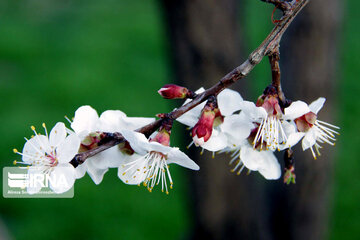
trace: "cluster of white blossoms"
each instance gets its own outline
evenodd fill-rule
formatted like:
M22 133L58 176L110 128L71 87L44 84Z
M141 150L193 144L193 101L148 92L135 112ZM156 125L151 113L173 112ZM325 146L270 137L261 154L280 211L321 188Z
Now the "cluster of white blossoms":
M303 150L310 149L314 158L316 159L316 154L320 155L320 143L326 143L334 145L337 126L336 126L317 120L317 114L325 102L325 98L320 98L309 105L302 101L294 101L287 107L282 109L277 96L270 91L266 94L261 95L256 104L243 100L239 93L230 89L226 89L217 95L217 106L211 103L203 103L194 108L177 119L180 122L192 128L192 136L194 144L206 150L214 152L226 152L231 153L231 157L230 164L234 164L233 172L241 173L245 167L250 171L257 171L267 179L278 179L281 175L280 165L274 154L275 150L281 151L294 146L302 139L302 146ZM195 93L200 93L205 90L202 88Z
M67 187L49 186L56 193L66 192L72 187L76 179L82 178L86 173L91 177L95 184L100 184L106 172L111 168L118 168L118 176L125 184L138 185L142 184L151 192L156 185L161 185L161 191L168 193L173 186L173 182L168 165L174 163L193 170L199 170L199 166L178 148L170 146L171 122L163 125L149 137L135 130L156 121L154 118L127 117L125 113L118 110L109 110L104 112L99 116L95 110L89 106L83 106L76 110L74 118L70 123L71 128L67 128L64 123L58 122L48 135L45 124L43 124L45 134L39 134L32 126L35 135L27 139L22 152L14 149L15 153L22 155L22 161L17 163L27 166L29 173L63 174L67 183ZM320 98L309 105L301 101L292 102L289 106L282 108L277 96L270 91L259 98L256 104L243 100L238 92L226 89L216 96L211 96L208 101L198 105L181 116L176 120L191 128L193 143L203 149L213 152L230 152L232 157L230 164L234 164L233 171L239 174L245 167L251 171L257 171L267 179L278 179L281 175L280 165L272 152L290 148L296 144L302 139L303 150L310 149L314 157L320 154L321 143L334 144L337 127L321 121L317 119L317 114L325 102L325 98ZM96 148L105 142L108 135L115 132L121 134L125 141L93 156L76 166L71 162L77 154ZM158 92L166 98L183 98L192 97L203 92L203 88L193 93L182 87L174 85L167 85ZM31 194L40 192L41 186L33 186L26 189ZM189 98L184 104L189 103Z
M35 134L29 141L27 138L22 153L14 148L15 153L22 155L22 161L14 163L27 166L29 173L64 174L67 188L58 189L50 184L50 188L57 193L67 192L73 185L76 179L82 178L86 173L91 177L95 184L101 183L105 173L111 168L118 168L118 176L125 184L144 184L150 192L155 185L160 184L163 192L164 190L167 194L173 183L169 169L169 164L174 163L195 170L199 170L199 166L186 155L177 148L169 146L170 136L165 130L154 133L149 139L134 130L153 122L155 118L145 118L127 117L125 113L119 111L109 110L102 113L100 117L94 109L89 106L82 106L75 113L74 119L71 123L71 129L66 128L64 123L58 122L48 135L44 123L45 135L37 134L35 127L31 127ZM110 148L91 157L75 168L69 163L77 154L95 148L100 144L105 132L120 132L127 142ZM40 192L41 186L27 188L28 193L32 194Z

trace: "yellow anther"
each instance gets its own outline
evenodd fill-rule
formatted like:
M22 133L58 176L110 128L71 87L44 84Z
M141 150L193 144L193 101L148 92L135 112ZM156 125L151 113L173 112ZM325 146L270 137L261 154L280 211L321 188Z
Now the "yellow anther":
M125 171L122 175L124 176L126 173Z
M17 163L17 161L15 159L13 162L13 165L16 165Z
M127 183L128 183L128 180L124 181Z
M173 189L173 185L170 185L170 189Z
M170 192L166 191L166 194L169 195L169 193Z
M45 128L46 128L46 127L45 123L42 123L42 127Z
M14 153L18 153L18 151L15 147L13 150Z
M34 131L35 131L35 127L33 126L31 126L31 130Z

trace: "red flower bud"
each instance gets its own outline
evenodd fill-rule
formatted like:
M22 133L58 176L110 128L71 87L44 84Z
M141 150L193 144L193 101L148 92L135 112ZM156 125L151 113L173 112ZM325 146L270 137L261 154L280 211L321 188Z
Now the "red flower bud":
M189 93L189 91L187 88L183 87L173 84L166 84L168 85L164 85L158 92L161 96L167 99L183 99L187 97Z
M212 133L215 116L216 115L213 109L209 106L205 106L202 112L201 116L199 120L193 128L192 131L192 136L194 140L195 144L200 145L207 141L208 141L211 136Z

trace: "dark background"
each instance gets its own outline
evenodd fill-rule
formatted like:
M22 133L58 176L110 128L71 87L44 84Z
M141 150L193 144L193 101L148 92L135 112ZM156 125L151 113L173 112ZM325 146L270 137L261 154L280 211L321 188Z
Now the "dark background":
M336 147L324 146L326 154L314 161L309 153L297 158L297 186L284 186L281 181L266 181L256 173L237 177L230 173L226 162L219 157L214 160L205 156L198 160L202 170L193 177L188 170L175 166L171 168L175 185L169 196L157 191L147 192L145 188L125 185L117 178L115 168L106 174L102 183L97 187L87 175L76 182L74 199L0 199L0 239L151 239L224 238L261 239L305 239L355 239L360 237L360 181L358 108L360 39L359 32L358 1L327 1L313 0L285 34L281 47L284 88L289 97L311 101L323 95L328 101L320 114L321 120L332 122L342 128ZM71 117L80 105L91 105L100 113L109 109L119 109L131 116L153 116L157 113L168 111L182 103L162 100L156 92L164 83L185 82L193 88L200 86L208 87L225 73L244 61L247 55L260 44L272 27L270 17L273 7L258 1L224 1L223 9L213 1L194 1L194 6L185 1L128 0L46 1L6 1L0 1L0 141L1 167L11 166L14 159L19 158L11 152L13 148L22 149L24 136L29 137L32 133L29 126L34 125L39 129L44 121L50 129L57 121L64 121L64 115ZM235 85L248 100L255 100L270 80L269 62L265 59L244 81ZM185 129L176 123L173 133L172 145L179 145L185 152L188 140L180 140ZM192 158L198 158L199 149L191 149ZM180 42L191 43L182 50ZM191 58L186 52L197 53ZM193 75L194 65L198 71ZM299 230L296 226L306 226ZM203 191L210 188L214 191Z

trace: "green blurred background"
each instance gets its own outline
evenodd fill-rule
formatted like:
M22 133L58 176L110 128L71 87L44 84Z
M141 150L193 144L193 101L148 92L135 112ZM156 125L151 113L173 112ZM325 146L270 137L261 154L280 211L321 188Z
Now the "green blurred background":
M91 105L100 113L108 109L119 109L131 116L153 116L157 113L170 111L175 105L159 97L156 92L163 84L172 82L168 52L169 47L159 4L156 0L50 1L4 1L0 1L0 131L2 135L0 142L1 167L11 166L14 159L19 158L11 152L13 148L22 149L24 136L28 137L32 134L30 125L40 128L44 121L50 129L57 121L64 121L64 115L71 117L80 105ZM114 169L108 172L98 187L86 176L75 183L75 197L71 199L0 199L0 240L7 235L12 239L125 239L183 239L190 233L192 221L188 197L186 170L175 167L171 169L174 175L175 187L168 197L159 191L147 192L145 188L125 185L118 179ZM339 80L337 125L341 126L341 134L334 152L337 156L336 161L329 235L331 239L344 239L344 236L360 237L360 184L359 137L360 129L356 122L360 116L356 97L360 89L358 78L360 74L359 62L360 46L359 19L357 10L360 6L360 1L353 0L346 3L341 38L341 55ZM246 40L249 52L260 43L272 26L268 19L272 8L251 0L246 7L247 27ZM264 79L269 75L266 63L258 66L252 74L252 78ZM253 92L257 94L264 88L266 82L257 80ZM174 138L174 144L186 145ZM173 133L180 130L177 125Z

